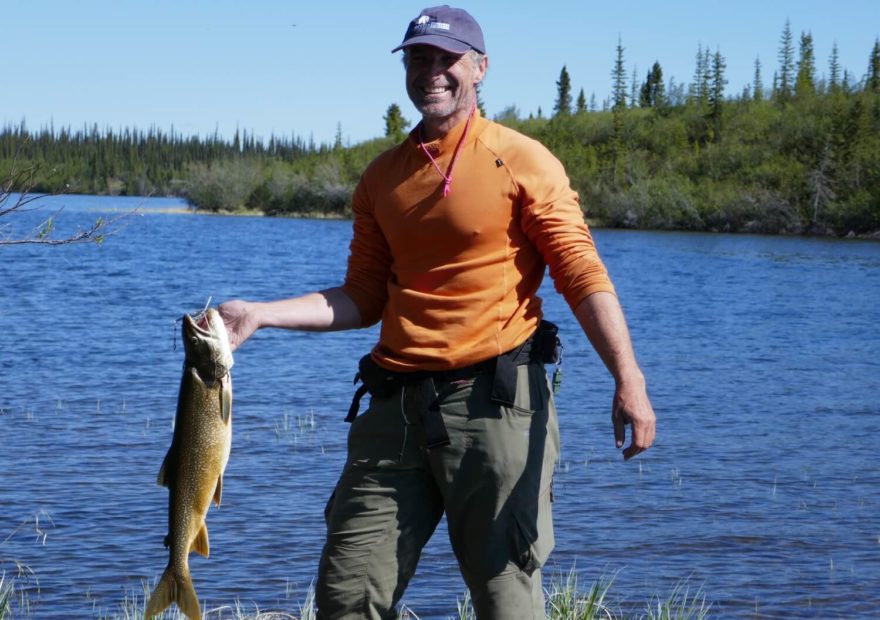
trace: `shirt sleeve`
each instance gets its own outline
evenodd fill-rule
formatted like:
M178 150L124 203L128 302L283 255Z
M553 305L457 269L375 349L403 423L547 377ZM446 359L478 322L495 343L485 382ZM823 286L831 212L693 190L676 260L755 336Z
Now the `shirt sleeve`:
M363 176L354 191L352 204L353 220L353 233L343 289L357 306L361 315L363 327L374 325L380 320L388 298L387 286L391 268L391 253L387 242L375 218L373 206Z
M563 296L570 307L574 310L584 298L596 292L603 291L615 293L613 285L598 253L578 200L578 195L572 188L561 162L539 143L533 143L523 171L518 176L521 202L520 221L523 231L541 254L548 267L556 289Z

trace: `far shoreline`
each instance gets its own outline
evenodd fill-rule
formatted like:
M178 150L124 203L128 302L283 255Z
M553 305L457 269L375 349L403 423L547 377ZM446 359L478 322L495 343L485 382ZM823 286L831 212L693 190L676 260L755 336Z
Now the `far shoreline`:
M291 219L336 220L340 221L352 219L350 214L338 214L315 211L270 214L258 209L246 208L231 210L217 210L205 209L194 206L175 206L173 207L158 207L141 210L138 206L128 210L122 207L106 208L91 207L87 211L118 212L138 211L143 214L197 215L227 217L251 217ZM611 230L647 232L667 232L770 236L849 240L880 241L880 230L858 234L851 231L845 234L838 234L831 230L810 230L769 232L760 230L728 230L708 229L704 230L674 229L632 228L606 225L602 222L586 217L589 228L597 230ZM98 196L103 198L150 199L171 199L186 200L178 196L134 196L118 194L42 194L46 196Z

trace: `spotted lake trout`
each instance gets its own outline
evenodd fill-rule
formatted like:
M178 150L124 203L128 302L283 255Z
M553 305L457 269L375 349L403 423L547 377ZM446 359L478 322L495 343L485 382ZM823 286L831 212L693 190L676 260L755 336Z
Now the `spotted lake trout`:
M189 570L188 557L192 550L208 558L209 544L205 518L212 500L220 506L223 474L230 454L232 394L230 370L233 360L229 339L223 320L215 309L210 308L200 315L183 317L182 335L185 352L185 362L178 400L173 439L160 470L157 483L169 489L168 533L164 544L169 550L169 562L145 609L145 617L150 618L175 603L189 619L198 620L202 617Z

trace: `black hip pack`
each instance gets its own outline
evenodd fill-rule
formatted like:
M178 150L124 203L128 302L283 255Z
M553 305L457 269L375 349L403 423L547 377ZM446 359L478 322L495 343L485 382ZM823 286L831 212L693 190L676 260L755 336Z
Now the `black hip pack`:
M346 420L351 423L357 415L362 396L368 391L375 398L388 398L401 387L418 384L429 380L432 384L467 379L482 374L493 375L491 400L505 406L512 406L516 395L517 366L535 362L546 364L559 364L561 360L562 344L558 334L558 327L550 321L542 320L533 334L523 343L510 351L484 361L466 367L444 371L428 371L398 372L384 369L375 362L369 353L359 360L358 370L353 383L361 382L354 395ZM436 396L427 406L432 410L436 402Z

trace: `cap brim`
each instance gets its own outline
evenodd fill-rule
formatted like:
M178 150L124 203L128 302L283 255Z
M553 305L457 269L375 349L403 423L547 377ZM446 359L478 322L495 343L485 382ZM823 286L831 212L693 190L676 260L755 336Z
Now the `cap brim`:
M474 48L468 44L448 37L428 34L412 37L391 51L394 53L409 46L418 45L427 45L439 48L447 52L458 54L463 54Z

